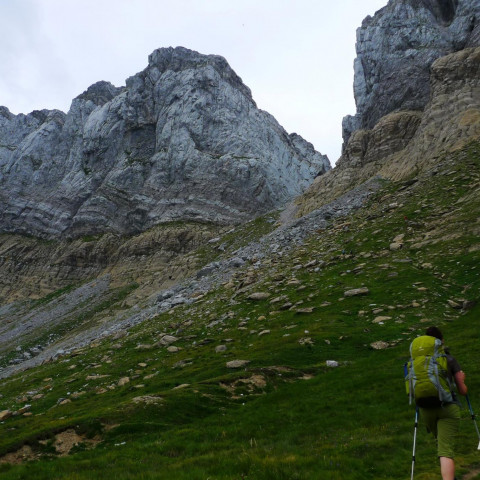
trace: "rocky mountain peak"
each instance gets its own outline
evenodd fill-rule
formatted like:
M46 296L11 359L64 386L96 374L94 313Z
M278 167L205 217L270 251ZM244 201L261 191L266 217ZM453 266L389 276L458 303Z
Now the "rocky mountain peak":
M233 87L242 91L242 93L253 101L251 90L245 85L241 79L230 66L224 57L217 55L204 55L184 47L159 48L149 55L148 60L148 69L150 73L155 72L158 76L168 71L176 73L182 72L188 70L197 70L211 67L220 75L222 79L230 83Z
M68 114L47 111L18 116L5 114L0 120L0 231L22 233L46 237L73 237L108 232L131 234L141 232L160 223L175 221L212 222L218 224L238 223L281 206L304 190L316 177L331 168L329 161L298 135L289 135L270 114L257 109L249 90L222 56L206 55L180 47L159 49L150 54L147 68L126 80L126 87L118 88L107 82L98 82L74 99Z
M85 101L90 101L99 106L103 105L114 98L116 96L123 91L123 88L118 88L109 82L105 81L99 81L92 85L84 92L75 98Z

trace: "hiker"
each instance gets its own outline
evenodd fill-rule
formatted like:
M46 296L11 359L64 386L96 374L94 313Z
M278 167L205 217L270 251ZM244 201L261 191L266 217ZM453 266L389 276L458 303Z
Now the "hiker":
M438 327L429 327L423 337L419 337L412 342L411 350L415 373L415 400L428 432L432 433L437 441L437 451L440 463L442 480L455 480L454 450L457 433L459 428L460 412L459 403L455 396L454 385L461 395L467 395L467 387L465 383L465 375L456 359L443 348L444 341L442 333ZM439 388L435 387L433 391L427 391L432 388L433 382L428 387L423 385L428 382L422 382L422 374L421 370L423 367L427 379L432 376L432 371L428 372L426 366L426 355L430 355L435 357L434 365L438 370L437 381ZM422 362L423 366L415 367L415 352L419 353L419 366ZM427 337L432 337L439 340L433 340Z

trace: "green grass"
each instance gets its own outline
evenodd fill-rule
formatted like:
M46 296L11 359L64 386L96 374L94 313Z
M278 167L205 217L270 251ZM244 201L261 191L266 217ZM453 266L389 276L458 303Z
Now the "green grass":
M129 330L127 337L107 339L1 383L0 408L15 411L30 402L32 417L15 416L0 424L0 455L29 444L42 459L18 465L0 464L1 479L208 479L321 479L334 480L404 479L410 476L414 415L405 392L402 372L410 341L432 323L440 326L451 349L466 372L472 403L477 412L480 408L477 344L480 318L480 252L470 248L478 239L479 195L458 203L469 191L470 182L480 176L479 144L474 144L454 157L455 164L440 168L437 176L424 178L403 195L400 184L390 184L352 217L340 219L321 232L312 232L312 237L285 257L264 261L254 284L242 288L248 266L234 277L234 287L222 286L190 306L183 305ZM468 410L463 408L457 454L458 477L480 465L477 437ZM439 478L434 441L421 426L418 432L415 478L426 480ZM52 446L56 434L72 428L86 440L67 457L57 457ZM179 337L177 354L154 345L166 333ZM223 239L231 252L256 228L247 224L243 239ZM236 359L250 360L246 369L228 370L226 362ZM345 290L368 286L369 295L345 298ZM272 297L263 301L247 300L252 291L269 291ZM392 251L388 248L398 234L404 234L404 249ZM139 396L159 397L162 401L153 405L132 401ZM453 309L447 301L472 301L467 310ZM219 254L213 245L199 254L215 260ZM87 448L87 440L100 434L102 441L94 449ZM371 343L381 340L391 344L386 350L373 350ZM326 360L338 360L339 368L327 368ZM392 317L381 324L372 323L377 316ZM119 388L118 379L128 376L131 382ZM313 313L296 313L297 308L313 307ZM226 352L215 353L215 346L226 344ZM72 403L57 405L60 398L72 398ZM269 231L272 224L264 219L259 224ZM291 310L281 307L288 302L296 305ZM276 296L284 296L281 302L270 304ZM34 391L44 395L33 401ZM315 258L317 265L304 266ZM396 201L394 209L385 207ZM261 378L265 383L250 383Z

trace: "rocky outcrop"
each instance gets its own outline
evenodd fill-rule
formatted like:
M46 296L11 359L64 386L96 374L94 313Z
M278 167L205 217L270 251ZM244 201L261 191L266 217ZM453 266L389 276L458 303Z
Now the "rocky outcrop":
M369 163L373 162L391 154L404 149L412 139L421 121L421 112L415 111L404 111L390 114L382 118L372 130L358 130L353 133L341 158L337 163L338 168L345 166L357 168L364 166Z
M356 116L346 116L343 122L344 150L352 133L360 129L372 129L382 117L394 111L403 110L423 110L430 98L430 68L435 60L445 55L471 47L480 46L480 3L476 0L390 0L387 6L378 11L373 17L367 17L357 31L357 57L354 63L354 91L357 109Z
M110 233L93 237L85 237L72 240L57 240L43 241L35 238L9 234L0 235L0 305L27 298L37 299L56 291L78 285L102 275L109 275L113 288L141 280L138 291L145 295L150 291L168 287L198 270L197 257L188 254L223 232L224 228L213 225L183 222L159 225L147 231L127 238Z
M404 111L392 113L382 118L372 130L357 130L352 134L336 167L325 175L316 179L309 189L297 201L297 214L301 215L310 212L354 187L375 176L396 180L404 179L417 173L434 167L438 158L446 153L462 149L467 143L480 139L480 47L467 49L439 58L433 63L430 84L431 98L423 111Z
M316 176L330 169L328 159L314 150L313 146L296 134L288 135L272 116L258 109L249 90L221 56L203 55L183 48L155 50L150 56L148 68L126 80L125 88L117 88L106 82L99 82L74 99L68 114L57 111L35 111L28 115L13 115L3 106L0 111L0 231L38 235L44 237L72 237L107 232L130 234L141 232L159 223L175 220L208 221L218 223L235 223L280 206L306 188Z

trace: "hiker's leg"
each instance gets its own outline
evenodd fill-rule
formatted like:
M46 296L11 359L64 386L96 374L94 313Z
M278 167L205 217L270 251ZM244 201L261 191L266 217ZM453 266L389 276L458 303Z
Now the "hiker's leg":
M455 476L455 465L454 460L455 442L459 427L460 413L459 407L453 403L442 408L439 419L437 423L438 433L437 442L438 452L438 456L440 460L441 472L443 480L454 480Z
M444 457L440 457L440 462L442 479L445 480L454 480L455 476L455 464L453 459L452 458Z
M433 434L434 437L437 438L437 431L438 409L435 408L433 409L420 408L420 412L422 420L425 425L428 432Z

